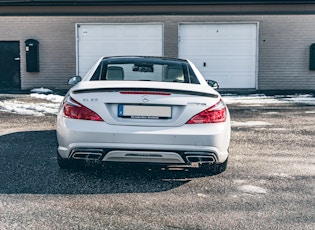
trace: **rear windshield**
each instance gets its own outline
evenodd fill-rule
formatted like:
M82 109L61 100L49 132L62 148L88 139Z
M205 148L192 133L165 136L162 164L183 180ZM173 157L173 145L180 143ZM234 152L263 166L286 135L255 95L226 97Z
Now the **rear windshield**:
M104 58L92 76L91 81L99 80L122 81L146 81L169 82L186 83L199 84L199 82L188 62L175 60L152 58L118 58L108 59Z

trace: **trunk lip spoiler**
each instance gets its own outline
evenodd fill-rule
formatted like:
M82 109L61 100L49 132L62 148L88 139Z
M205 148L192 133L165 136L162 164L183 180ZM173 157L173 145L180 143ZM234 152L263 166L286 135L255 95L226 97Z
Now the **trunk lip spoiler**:
M214 98L218 98L220 96L219 95L211 93L187 90L170 89L166 89L146 88L123 88L117 87L119 88L103 88L83 89L77 89L72 91L73 94L89 93L108 92L116 92L123 91L121 92L128 91L147 92L164 92L176 94L184 94L197 96L201 96Z

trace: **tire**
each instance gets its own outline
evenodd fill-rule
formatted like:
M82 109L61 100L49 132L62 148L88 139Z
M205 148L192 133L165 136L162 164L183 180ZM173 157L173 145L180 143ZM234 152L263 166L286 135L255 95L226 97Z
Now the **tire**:
M223 163L210 165L203 165L201 166L201 170L205 173L213 175L215 175L219 174L223 172L227 169L228 159L226 159Z
M61 169L81 169L83 167L84 163L85 162L83 162L76 160L66 158L62 158L59 154L58 152L57 154L57 160L58 164Z

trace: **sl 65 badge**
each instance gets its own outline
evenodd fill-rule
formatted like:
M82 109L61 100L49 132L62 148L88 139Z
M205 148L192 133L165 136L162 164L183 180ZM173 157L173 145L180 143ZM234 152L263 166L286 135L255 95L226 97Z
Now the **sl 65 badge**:
M83 98L83 102L97 102L98 100L98 98Z

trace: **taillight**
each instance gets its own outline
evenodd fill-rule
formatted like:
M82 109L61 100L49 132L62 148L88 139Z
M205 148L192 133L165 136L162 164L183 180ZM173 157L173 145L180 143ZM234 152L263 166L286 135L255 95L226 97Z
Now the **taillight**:
M226 107L223 101L221 99L220 101L211 107L201 112L190 119L186 124L197 124L210 123L214 123L225 122L226 120Z
M99 121L103 121L103 120L98 114L84 106L70 97L68 97L65 101L63 107L63 112L66 117L74 119L88 120Z

